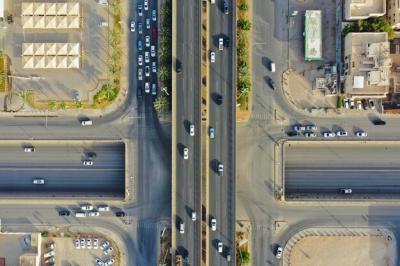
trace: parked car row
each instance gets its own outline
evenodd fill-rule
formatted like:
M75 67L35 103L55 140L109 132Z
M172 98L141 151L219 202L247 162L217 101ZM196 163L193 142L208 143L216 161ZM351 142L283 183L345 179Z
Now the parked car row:
M46 244L46 249L44 255L43 254L45 261L45 265L47 266L54 265L55 263L55 246L54 242L53 242Z
M374 110L375 108L375 104L373 99L360 99L356 100L350 99L345 98L344 100L343 98L343 107L347 109L356 109L360 110L364 109L365 110L370 109Z
M286 132L287 136L292 137L296 137L301 136L301 132L305 138L314 138L318 136L316 132L315 132L318 128L317 126L313 124L304 125L298 124L296 124L292 126L292 131ZM321 133L322 137L326 138L341 137L345 137L350 136L348 132L344 130L339 130L335 131L325 131ZM359 130L353 133L357 137L367 137L367 133L363 130Z
M89 216L90 217L95 217L100 216L100 212L106 212L110 211L110 207L107 205L98 205L96 209L92 204L84 204L80 206L80 211L75 212L75 217L77 217L81 218ZM70 216L70 212L68 209L64 209L59 211L59 216ZM115 211L115 216L120 217L122 217L126 216L125 212L121 211L117 211L116 213Z

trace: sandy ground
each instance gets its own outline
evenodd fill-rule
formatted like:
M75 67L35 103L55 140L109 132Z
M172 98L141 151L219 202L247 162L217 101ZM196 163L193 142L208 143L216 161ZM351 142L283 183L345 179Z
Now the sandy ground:
M309 236L298 241L293 248L290 255L290 265L299 266L335 266L339 265L344 266L353 266L358 265L366 266L370 265L377 266L388 266L395 265L395 242L384 237L356 236L328 236L324 237L320 236Z

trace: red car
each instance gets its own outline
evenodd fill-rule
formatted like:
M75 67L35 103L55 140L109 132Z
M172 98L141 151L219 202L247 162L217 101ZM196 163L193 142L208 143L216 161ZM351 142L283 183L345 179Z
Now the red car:
M152 37L153 39L157 39L157 37L158 31L157 26L154 26L152 29Z

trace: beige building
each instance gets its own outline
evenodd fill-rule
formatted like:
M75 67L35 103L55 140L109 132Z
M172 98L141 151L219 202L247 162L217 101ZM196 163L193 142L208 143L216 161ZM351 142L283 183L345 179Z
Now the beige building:
M344 9L345 20L359 20L366 19L370 17L377 17L385 15L386 11L386 0L345 0ZM399 0L392 0L397 1Z
M349 33L345 38L344 64L345 72L345 86L346 92L356 97L385 97L388 92L389 86L389 80L392 63L390 56L390 49L388 40L388 36L386 32L380 33Z
M387 0L387 18L390 22L392 24L392 28L399 30L400 30L400 1L398 0Z

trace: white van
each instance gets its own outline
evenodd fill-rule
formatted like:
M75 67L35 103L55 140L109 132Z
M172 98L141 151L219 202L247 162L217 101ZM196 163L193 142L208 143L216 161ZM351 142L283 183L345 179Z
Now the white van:
M78 218L85 217L87 216L85 212L76 212L75 215L75 217L80 217Z
M274 62L271 62L270 64L270 68L271 72L275 72L276 71L276 67Z

